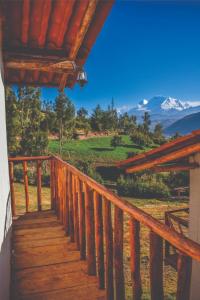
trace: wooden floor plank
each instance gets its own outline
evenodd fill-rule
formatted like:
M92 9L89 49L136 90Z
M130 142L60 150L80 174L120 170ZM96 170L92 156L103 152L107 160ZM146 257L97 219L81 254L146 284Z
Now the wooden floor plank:
M42 213L30 213L15 220L13 228L13 265L12 300L73 300L77 299L84 300L88 299L101 300L105 300L105 290L98 290L97 278L94 276L88 276L86 263L80 260L80 254L76 249L76 245L70 242L63 229L53 212L49 211Z

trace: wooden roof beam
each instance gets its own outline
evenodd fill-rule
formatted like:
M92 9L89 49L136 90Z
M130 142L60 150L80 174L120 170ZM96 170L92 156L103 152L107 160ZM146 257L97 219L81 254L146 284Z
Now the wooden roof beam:
M95 13L96 8L98 1L99 0L90 0L86 11L84 17L82 21L82 25L76 36L75 41L70 51L69 56L70 59L75 60L78 52L80 48L86 34L88 30L90 24ZM59 87L60 90L62 91L66 85L67 80L68 76L64 74L62 77Z
M92 21L93 16L95 13L96 8L97 6L98 0L90 0L85 14L83 19L81 27L77 34L74 45L72 47L69 54L69 58L73 60L75 60L76 57L79 50L81 46L85 36L88 30L89 26Z
M62 73L73 73L77 71L77 67L74 61L68 60L62 60L42 58L28 57L30 58L18 58L6 57L4 61L5 67L9 69L22 70L35 70L51 72Z
M200 151L200 143L192 145L183 148L183 149L178 150L155 159L130 167L126 169L126 173L131 173L143 170L152 168L158 165L179 159L183 158L198 152Z
M158 173L161 172L182 171L186 171L199 167L197 164L193 164L189 163L191 164L187 163L189 164L183 164L167 165L157 166L152 168L153 171Z

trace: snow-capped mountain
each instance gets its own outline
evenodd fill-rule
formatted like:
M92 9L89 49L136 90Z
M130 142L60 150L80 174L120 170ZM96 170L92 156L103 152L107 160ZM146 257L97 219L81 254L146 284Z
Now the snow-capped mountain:
M127 111L129 115L133 115L137 116L138 122L142 122L142 117L145 111L147 111L150 113L152 122L152 126L159 122L165 127L169 126L170 125L174 122L183 117L192 113L199 112L200 112L200 102L184 101L170 97L158 96L156 96L148 100L146 99L145 99L138 103L138 105L132 108Z

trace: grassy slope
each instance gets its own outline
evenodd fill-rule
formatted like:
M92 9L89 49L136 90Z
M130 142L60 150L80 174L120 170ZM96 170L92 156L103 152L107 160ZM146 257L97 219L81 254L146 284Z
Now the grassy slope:
M124 198L138 207L140 207L148 213L158 219L162 222L164 222L164 212L168 210L180 208L187 206L187 203L184 201L162 201L155 199L146 199ZM150 299L149 286L149 229L143 226L141 226L141 273L143 290L143 294L142 299L149 300ZM124 219L124 265L126 285L126 299L128 300L132 299L131 275L130 272L130 251L129 244L130 246L129 223L129 218L127 214L125 214ZM164 266L164 281L165 299L170 300L175 299L176 283L176 273L173 268L168 266ZM15 189L18 212L23 213L25 209L25 205L24 188L22 184L15 184ZM30 205L31 211L37 209L37 188L33 186L29 186L30 200ZM50 209L50 189L42 187L42 199L43 209Z
M112 138L111 136L101 137L96 137L85 140L74 140L65 142L63 148L62 155L64 159L90 159L96 162L102 162L104 163L109 162L109 163L124 159L126 159L129 152L137 153L146 150L144 149L140 149L130 141L129 136L122 136L123 146L119 146L115 148L111 147L110 144ZM49 151L53 153L58 153L59 149L59 142L50 140L49 145Z

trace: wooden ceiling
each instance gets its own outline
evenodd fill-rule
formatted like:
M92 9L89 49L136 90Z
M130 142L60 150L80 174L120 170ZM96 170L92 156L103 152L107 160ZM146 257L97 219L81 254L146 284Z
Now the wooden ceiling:
M189 163L188 157L200 151L200 130L196 130L190 134L176 139L170 142L166 143L159 147L144 153L135 156L121 162L117 163L117 167L124 169L127 173L131 173L139 171L143 171L147 169L152 169L156 172L187 170L198 167L200 167L195 164Z
M3 50L4 72L4 79L5 83L10 84L43 86L54 86L62 89L65 87L72 87L76 81L78 69L83 66L94 43L106 19L113 4L114 0L14 0L7 0L3 2Z

